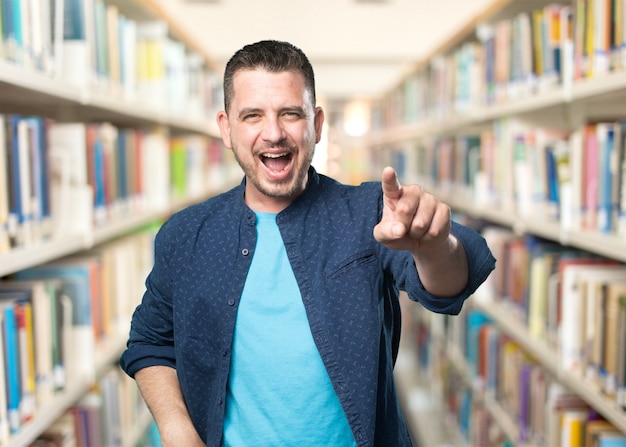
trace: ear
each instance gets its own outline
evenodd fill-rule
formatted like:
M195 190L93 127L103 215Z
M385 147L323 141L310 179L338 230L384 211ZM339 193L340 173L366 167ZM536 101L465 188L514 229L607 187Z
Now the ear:
M316 107L315 109L314 124L316 135L316 143L319 143L321 139L324 120L324 112L322 108L320 107Z
M221 136L224 144L227 148L232 149L230 134L230 126L228 116L225 111L219 111L216 118L218 126L220 130Z

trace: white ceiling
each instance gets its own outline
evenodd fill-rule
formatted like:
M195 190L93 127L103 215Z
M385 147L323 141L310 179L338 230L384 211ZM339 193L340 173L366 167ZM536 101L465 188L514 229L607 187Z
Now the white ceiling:
M165 0L169 7L185 23L189 25L188 29L213 58L221 69L230 56L243 45L264 39L276 39L289 41L304 50L315 67L318 97L330 99L378 96L391 88L406 72L411 65L422 59L456 32L464 24L482 11L495 0L238 0Z

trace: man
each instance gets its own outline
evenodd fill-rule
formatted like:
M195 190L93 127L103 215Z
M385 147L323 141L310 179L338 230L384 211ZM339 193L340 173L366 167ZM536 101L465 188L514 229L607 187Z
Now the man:
M225 145L233 151L246 176L241 186L176 214L164 224L155 241L155 265L146 282L147 290L133 317L128 349L122 354L121 365L136 380L160 430L164 446L410 446L408 432L399 409L392 377L399 338L399 289L432 311L457 314L466 298L486 279L495 262L483 239L472 230L451 221L449 208L416 185L400 185L392 168L383 170L382 181L347 187L317 173L311 166L315 144L320 141L324 112L316 105L313 69L302 51L286 42L264 41L241 48L227 64L224 80L225 109L216 116Z

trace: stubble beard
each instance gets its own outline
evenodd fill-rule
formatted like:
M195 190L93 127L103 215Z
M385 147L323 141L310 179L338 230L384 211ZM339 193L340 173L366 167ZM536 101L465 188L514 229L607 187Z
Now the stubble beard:
M303 191L309 168L313 159L314 151L314 147L308 151L308 157L304 159L302 164L298 165L291 176L284 180L280 181L264 182L258 172L257 168L255 164L257 158L256 151L254 158L256 160L249 164L245 163L238 155L238 151L233 149L234 158L245 173L246 181L250 181L259 192L268 197L282 199L294 198ZM299 151L293 151L294 163L297 163L296 156Z

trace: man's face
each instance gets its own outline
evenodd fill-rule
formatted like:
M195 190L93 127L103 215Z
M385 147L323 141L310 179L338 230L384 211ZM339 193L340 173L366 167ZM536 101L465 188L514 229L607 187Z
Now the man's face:
M250 207L258 211L279 212L291 203L306 187L308 169L313 157L315 145L320 139L324 116L321 108L314 108L310 93L305 87L303 75L293 72L269 72L261 69L241 71L235 74L233 81L234 93L228 113L220 112L217 118L224 144L233 150L235 157L246 175L245 201Z

